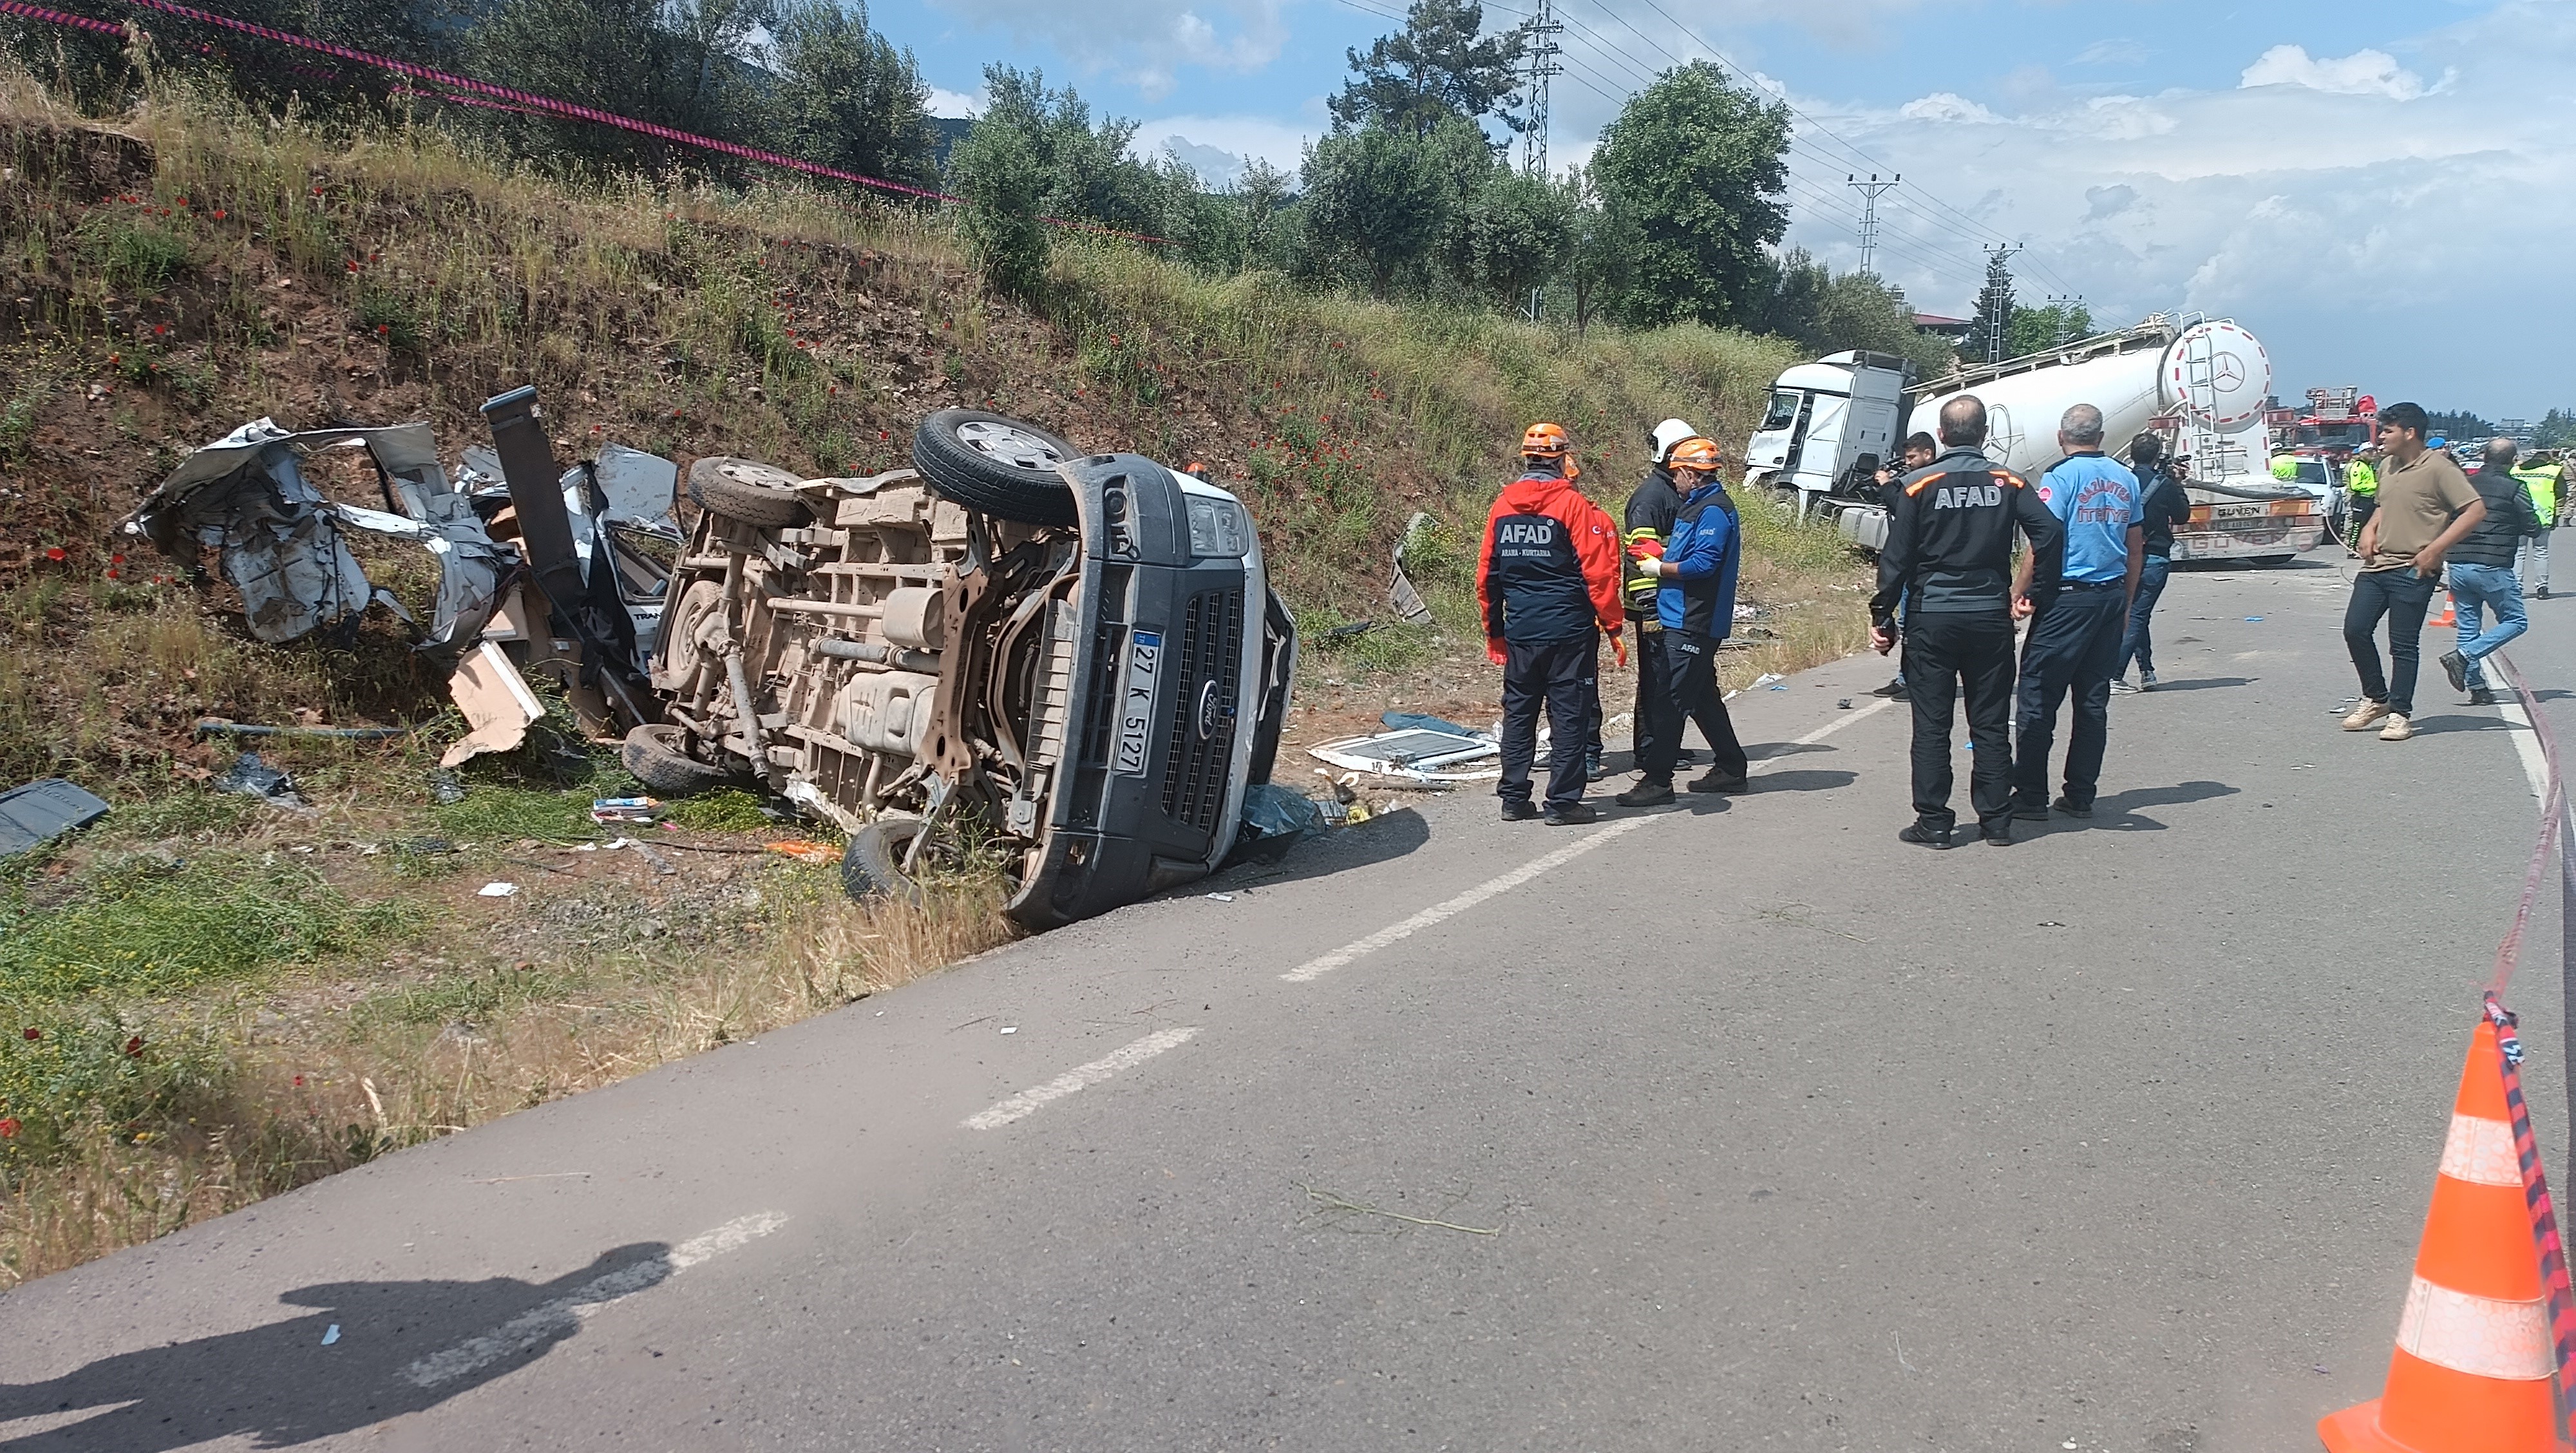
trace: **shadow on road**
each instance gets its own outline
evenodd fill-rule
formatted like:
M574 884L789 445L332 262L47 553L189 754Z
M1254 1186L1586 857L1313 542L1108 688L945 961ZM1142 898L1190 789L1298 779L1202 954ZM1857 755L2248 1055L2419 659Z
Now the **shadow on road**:
M1857 772L1841 769L1806 769L1768 772L1754 778L1752 790L1759 793L1827 791L1847 786L1857 779Z
M2022 828L2044 834L2078 831L2167 831L2166 824L2140 814L2140 809L2197 802L2240 793L2242 789L2215 781L2191 781L2164 787L2139 788L2095 798L2093 818L2085 819L2055 814L2046 825L2024 824Z
M1319 838L1307 838L1290 843L1279 857L1266 862L1257 857L1237 864L1208 879L1175 892L1184 897L1206 892L1208 887L1247 887L1283 884L1376 865L1407 855L1429 842L1430 826L1419 810L1407 807L1393 809L1356 826L1334 830Z
M1812 743L1787 742L1749 745L1746 749L1747 760L1758 762L1798 755L1836 751L1837 747L1820 742Z
M2218 677L2174 680L2163 680L2156 686L2154 694L2240 687L2252 684L2256 678L2238 677Z
M2461 715L2419 716L2411 719L2416 735L2427 735L2517 729L2513 724L2496 717L2476 717Z
M261 1447L285 1447L348 1432L435 1405L521 1367L579 1331L583 1309L653 1285L671 1273L667 1246L641 1242L605 1252L588 1266L544 1284L515 1279L325 1283L283 1293L279 1301L314 1312L251 1329L110 1356L48 1382L0 1386L0 1426L43 1417L47 1427L0 1440L0 1450L93 1449L116 1453L157 1453L230 1437L248 1437Z

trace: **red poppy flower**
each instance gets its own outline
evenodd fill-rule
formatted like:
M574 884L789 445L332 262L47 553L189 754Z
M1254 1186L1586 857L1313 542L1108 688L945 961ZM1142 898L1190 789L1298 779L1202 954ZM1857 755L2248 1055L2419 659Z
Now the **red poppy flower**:
M213 210L211 215L214 219L219 221L224 219L227 214L225 209L218 208Z
M20 1121L14 1117L0 1117L0 1139L14 1138L19 1132L21 1128Z
M40 1041L43 1037L42 1031L35 1027L28 1027L23 1030L23 1037L29 1042Z
M167 325L155 323L153 331L156 336L165 335L167 331Z
M187 198L183 196L175 199L175 205L183 209L189 206L189 202Z
M141 1036L137 1035L132 1037L126 1042L123 1052L129 1057L139 1058L143 1052L144 1042Z
M359 271L359 264L355 259L347 260L346 267L347 272L354 274Z
M305 1077L300 1074L292 1076L292 1084L296 1087L303 1087L305 1083Z
M880 441L886 440L889 436L887 431L881 429L879 435Z
M49 561L58 563L64 561L67 557L65 550L59 546L49 546L45 552L45 558ZM34 1037L35 1031L29 1030L30 1037Z
M389 336L389 325L381 323L377 325L375 332L380 336Z
M111 564L121 565L126 562L126 557L121 553L112 553L111 558Z

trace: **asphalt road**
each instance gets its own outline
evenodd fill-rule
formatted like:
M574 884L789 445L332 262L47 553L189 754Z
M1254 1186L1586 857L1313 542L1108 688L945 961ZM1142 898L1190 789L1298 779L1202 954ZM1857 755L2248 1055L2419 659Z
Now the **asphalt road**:
M216 1447L1027 1450L2081 1449L2176 1453L2312 1447L2317 1416L2378 1391L2467 1038L2530 852L2535 800L2510 722L2455 705L2430 663L2418 740L2398 746L2333 729L2352 682L2338 639L2340 572L2322 563L2174 580L2160 616L2165 690L2117 700L2101 812L2001 850L1906 848L1905 710L1870 710L1884 663L1857 658L1735 701L1760 790L1568 830L1497 822L1484 795L1438 799L1200 889L1024 943L816 1021L430 1145L0 1298L0 1449ZM2537 963L2521 988L2543 1147L2564 1145L2555 962ZM2538 686L2576 681L2576 603L2546 602L2518 659ZM2555 957L2554 893L2532 927Z

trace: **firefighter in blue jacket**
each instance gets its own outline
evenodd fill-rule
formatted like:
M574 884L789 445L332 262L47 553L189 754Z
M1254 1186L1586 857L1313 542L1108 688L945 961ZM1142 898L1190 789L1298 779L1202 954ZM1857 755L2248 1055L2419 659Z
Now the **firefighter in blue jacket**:
M1711 771L1689 784L1693 792L1734 793L1747 790L1749 762L1732 726L1715 674L1719 644L1731 633L1742 540L1739 515L1719 476L1722 458L1718 445L1702 436L1674 445L1667 463L1682 497L1667 540L1632 542L1630 558L1657 581L1657 614L1665 641L1667 675L1674 708L1664 716L1676 729L1659 733L1646 745L1639 782L1616 799L1628 807L1670 802L1682 720L1697 724L1713 750Z

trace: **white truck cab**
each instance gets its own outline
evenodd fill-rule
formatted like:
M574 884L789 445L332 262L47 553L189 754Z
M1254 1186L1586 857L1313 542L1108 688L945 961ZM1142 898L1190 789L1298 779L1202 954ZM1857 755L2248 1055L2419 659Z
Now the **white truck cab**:
M1905 392L1910 364L1895 355L1846 350L1784 371L1775 382L1768 410L1746 447L1746 486L1796 492L1802 516L1815 500L1838 493L1848 496L1897 454L1906 410Z

